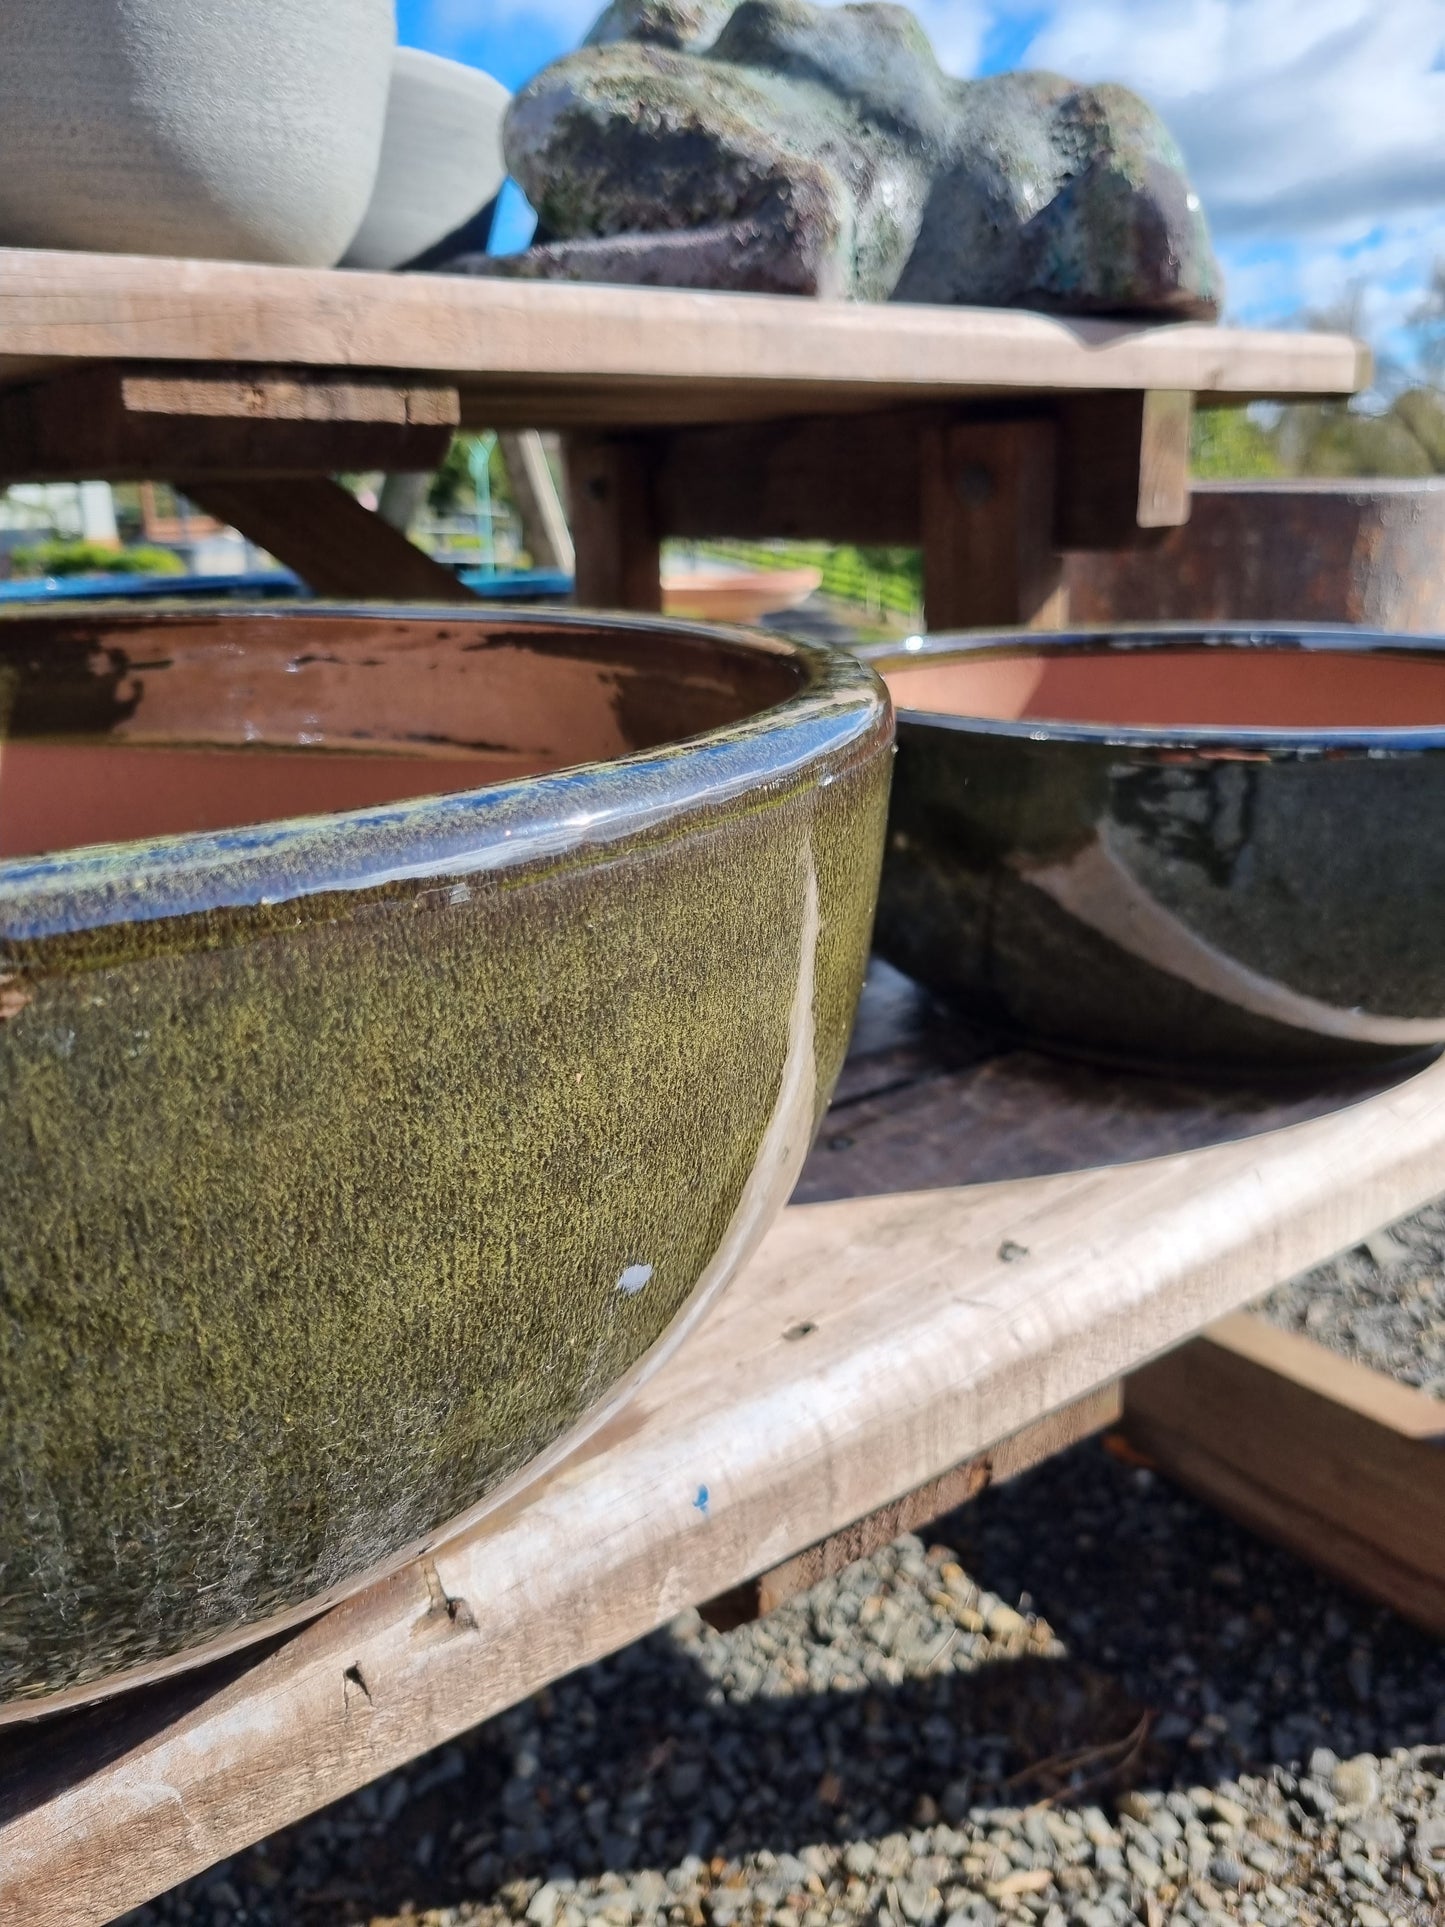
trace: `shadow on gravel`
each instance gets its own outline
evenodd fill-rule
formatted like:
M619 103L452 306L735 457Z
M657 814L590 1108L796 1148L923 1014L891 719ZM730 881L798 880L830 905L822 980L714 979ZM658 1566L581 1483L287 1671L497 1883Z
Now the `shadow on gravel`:
M1360 1603L1161 1483L1086 1445L935 1526L924 1544L952 1547L977 1585L1046 1619L1066 1649L1051 1656L979 1654L894 1648L910 1677L835 1688L828 1676L871 1644L856 1622L863 1599L876 1594L924 1614L941 1559L869 1563L727 1640L695 1630L661 1634L582 1673L234 1863L235 1885L265 1884L275 1919L335 1923L440 1907L563 1870L580 1877L758 1852L870 1838L964 1817L970 1807L1020 1807L1047 1795L1106 1806L1131 1784L1189 1787L1304 1758L1319 1744L1342 1755L1445 1740L1445 1652L1386 1613ZM192 1919L211 1919L201 1877Z

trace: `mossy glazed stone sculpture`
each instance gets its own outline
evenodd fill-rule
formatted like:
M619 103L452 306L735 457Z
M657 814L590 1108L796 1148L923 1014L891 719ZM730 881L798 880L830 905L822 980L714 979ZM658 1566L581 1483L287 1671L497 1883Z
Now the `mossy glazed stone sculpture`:
M1435 832L1445 805L1445 641L1291 625L1248 629L1159 627L1049 637L1030 633L927 638L904 650L866 650L886 675L899 710L899 747L876 941L883 956L979 1019L1035 1044L1155 1069L1261 1074L1409 1058L1445 1045L1445 840Z
M871 671L822 651L738 633L547 614L184 612L155 618L114 611L7 619L0 630L0 1328L0 1719L242 1641L396 1561L523 1480L660 1354L735 1271L790 1190L841 1062L868 949L890 775L891 710Z
M1221 285L1201 208L1170 134L1144 101L1117 85L1084 87L1044 72L955 81L941 71L924 31L906 7L887 5L822 6L787 0L616 0L580 51L550 66L515 98L506 126L507 163L539 212L538 244L518 256L466 262L471 272L918 302L1017 305L1069 313L1213 317Z
M368 208L381 150L396 33L394 0L8 0L0 14L0 244L325 266L339 261Z

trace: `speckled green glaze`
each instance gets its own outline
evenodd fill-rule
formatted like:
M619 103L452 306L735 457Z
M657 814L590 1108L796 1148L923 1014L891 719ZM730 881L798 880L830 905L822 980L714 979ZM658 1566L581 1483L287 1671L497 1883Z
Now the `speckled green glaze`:
M466 793L319 818L0 862L0 1704L16 1709L255 1629L379 1567L482 1500L576 1426L743 1257L788 1188L840 1067L866 957L886 813L892 719L879 684L856 664L799 645L667 626L451 611L407 618L474 652L470 674L488 676L487 648L536 649L544 670L569 652L650 672L612 678L612 702L652 712L622 759ZM164 622L89 615L0 625L13 731L69 714L76 730L114 729L169 673ZM763 654L783 700L667 747L664 644L674 662L705 661L718 689ZM383 656L388 623L340 611L306 620L334 623L354 677ZM226 612L216 632L285 649L286 615Z

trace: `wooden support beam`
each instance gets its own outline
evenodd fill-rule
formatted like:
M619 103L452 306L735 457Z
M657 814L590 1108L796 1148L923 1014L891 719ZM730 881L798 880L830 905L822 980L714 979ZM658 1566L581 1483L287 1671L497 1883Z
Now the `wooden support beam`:
M799 419L675 430L662 437L654 484L660 525L668 535L696 538L719 536L916 545L921 540L923 438L949 421L963 431L969 416L915 408L863 415ZM1190 510L1189 451L1192 398L1182 390L1058 397L1057 485L1053 548L1126 548L1187 520ZM980 426L1002 427L997 406L983 415Z
M1122 1389L1116 1382L1100 1388L1021 1429L983 1453L848 1526L784 1562L701 1606L702 1616L718 1631L728 1631L762 1617L857 1561L882 1549L903 1533L915 1531L978 1497L986 1488L1006 1482L1073 1445L1117 1423L1122 1411Z
M568 523L553 476L542 435L533 430L501 432L500 443L522 529L523 540L535 568L574 574L576 565L575 550Z
M0 473L13 480L167 480L237 475L326 475L355 470L426 471L439 466L461 417L456 386L428 378L302 370L102 364L0 392Z
M475 603L476 598L451 571L432 559L335 482L322 478L275 478L259 480L245 479L184 480L186 494L215 518L235 528L297 573L317 595L367 600Z
M573 539L576 553L576 599L582 607L656 613L662 610L660 533L653 487L654 443L647 437L575 434L565 440Z
M920 541L920 436L937 415L897 409L883 414L798 419L673 431L661 438L654 492L663 533L684 538L725 537L914 545Z
M1058 626L1066 617L1061 558L1054 545L1058 431L1055 420L1043 414L1029 419L965 420L931 427L922 435L920 468L925 617L930 631L997 626Z
M1235 1315L1127 1379L1124 1424L1131 1442L1169 1475L1230 1516L1436 1635L1445 1635L1445 1404L1253 1316Z
M1137 545L1152 534L1186 523L1190 512L1190 447L1194 400L1186 391L1150 391L1117 394L1099 393L1066 399L1061 405L1056 543L1063 550L1116 550Z

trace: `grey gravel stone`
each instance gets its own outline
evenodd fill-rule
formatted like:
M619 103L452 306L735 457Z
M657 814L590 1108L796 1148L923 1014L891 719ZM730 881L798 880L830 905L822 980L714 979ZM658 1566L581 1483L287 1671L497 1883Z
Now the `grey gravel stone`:
M133 1927L396 1927L790 1927L1145 1927L1153 1917L1171 1927L1357 1927L1362 1905L1405 1927L1445 1923L1445 1651L1375 1608L1357 1602L1174 1491L1085 1446L839 1575L756 1626L719 1636L689 1612L649 1640L570 1677L429 1758L247 1852L132 1916ZM1345 1674L1351 1653L1372 1656L1372 1700L1360 1704ZM979 1631L930 1663L957 1611L979 1615ZM1030 1630L1022 1647L1011 1621L995 1639L987 1619L1006 1604Z

